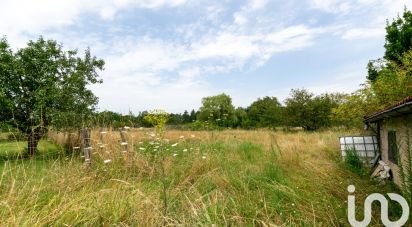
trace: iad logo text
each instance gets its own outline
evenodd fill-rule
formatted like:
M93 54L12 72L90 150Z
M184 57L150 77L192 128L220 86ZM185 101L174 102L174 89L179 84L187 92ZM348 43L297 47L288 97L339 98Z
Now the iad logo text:
M388 215L388 201L383 194L375 193L368 196L365 200L364 205L364 219L361 221L357 221L355 215L355 195L350 195L355 192L355 186L351 185L347 189L350 194L348 196L348 220L351 225L357 227L364 227L368 225L371 221L372 215L372 203L377 200L381 206L381 217L382 223L386 226L394 227L398 227L402 226L407 222L409 215L409 207L407 201L400 195L393 193L387 193L388 197L392 200L396 201L401 205L402 209L402 215L400 219L393 222L389 220Z

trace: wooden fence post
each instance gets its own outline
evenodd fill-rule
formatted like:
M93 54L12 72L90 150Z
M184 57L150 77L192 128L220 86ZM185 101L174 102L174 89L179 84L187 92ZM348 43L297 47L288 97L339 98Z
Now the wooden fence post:
M80 131L80 135L82 139L83 148L85 159L85 161L86 165L90 166L91 164L91 149L92 149L90 141L90 130L86 129L81 129Z
M122 152L126 154L126 158L128 162L131 160L131 156L130 158L131 152L129 150L129 138L128 131L129 127L124 127L120 129L121 143L120 143L122 151Z

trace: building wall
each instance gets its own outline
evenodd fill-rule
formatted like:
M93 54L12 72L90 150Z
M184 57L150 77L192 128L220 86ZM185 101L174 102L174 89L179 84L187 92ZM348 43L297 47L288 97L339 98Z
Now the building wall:
M382 160L389 165L392 170L394 183L401 187L402 182L400 172L400 166L388 160L388 131L396 131L396 135L398 148L399 152L399 158L398 162L402 162L402 166L406 167L406 161L408 157L408 153L411 152L412 132L412 114L409 115L387 119L380 123L380 144Z

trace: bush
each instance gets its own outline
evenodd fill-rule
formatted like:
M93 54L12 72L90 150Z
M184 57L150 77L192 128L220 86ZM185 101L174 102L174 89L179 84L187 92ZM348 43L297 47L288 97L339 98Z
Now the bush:
M367 174L365 170L363 162L354 149L347 149L346 152L345 162L349 169L353 172L361 176L365 176Z

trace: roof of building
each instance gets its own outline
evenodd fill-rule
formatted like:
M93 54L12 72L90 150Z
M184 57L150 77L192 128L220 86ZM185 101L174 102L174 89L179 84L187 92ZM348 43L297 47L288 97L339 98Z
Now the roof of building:
M387 107L382 110L366 116L364 118L364 122L374 122L382 120L388 118L410 114L412 113L412 95L408 97L407 97L393 105Z

